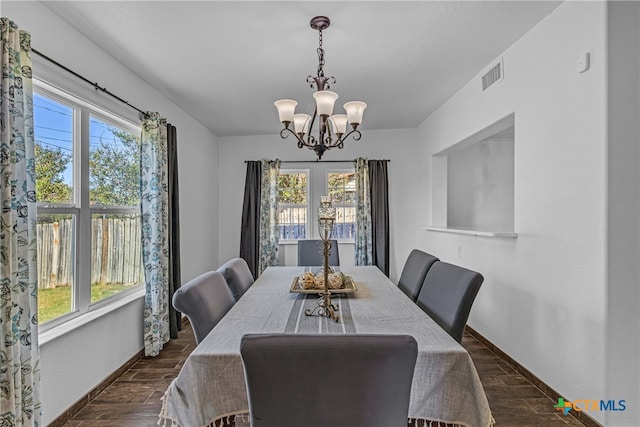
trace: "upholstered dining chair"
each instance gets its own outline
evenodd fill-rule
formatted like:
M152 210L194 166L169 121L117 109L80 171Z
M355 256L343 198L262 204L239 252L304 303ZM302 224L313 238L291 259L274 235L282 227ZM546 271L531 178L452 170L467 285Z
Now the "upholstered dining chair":
M233 258L228 261L218 268L218 270L224 277L236 301L245 293L254 282L254 279L246 261L242 258Z
M397 286L410 298L415 302L428 271L435 262L440 260L437 257L414 248L410 253L405 263Z
M323 266L324 259L323 252L323 240L307 239L298 241L298 266ZM331 240L331 247L329 259L329 266L339 266L340 264L337 240Z
M414 338L408 335L248 334L241 338L240 350L245 372L251 422L251 427L354 427L359 426L376 427L407 426L407 421L411 387L417 355L417 344Z
M416 302L419 307L424 311L454 338L461 343L466 324L472 305L484 279L480 273L455 265L443 262L437 260L428 271Z
M212 271L203 274L191 280L179 288L174 294L172 302L174 308L188 317L194 332L197 344L199 344L235 303L233 296L222 274L216 271Z

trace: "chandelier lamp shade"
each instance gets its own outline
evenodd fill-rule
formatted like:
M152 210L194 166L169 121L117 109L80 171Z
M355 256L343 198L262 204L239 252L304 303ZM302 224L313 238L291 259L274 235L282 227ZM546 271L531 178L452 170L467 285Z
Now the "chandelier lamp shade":
M347 114L333 114L334 105L339 97L337 93L330 91L330 85L336 82L335 77L325 77L324 72L324 50L322 44L322 31L329 27L330 23L329 17L317 16L310 21L311 28L319 32L318 63L317 75L307 77L307 83L317 91L312 94L315 100L315 108L312 115L294 112L298 102L291 99L283 99L273 102L278 111L279 120L285 126L280 132L281 138L286 138L292 133L297 140L298 148L307 147L314 150L319 161L327 150L334 148L343 148L345 140L350 136L355 140L360 140L361 134L357 127L362 123L364 110L368 106L364 102L352 101L345 103L343 107ZM317 130L313 131L317 120Z

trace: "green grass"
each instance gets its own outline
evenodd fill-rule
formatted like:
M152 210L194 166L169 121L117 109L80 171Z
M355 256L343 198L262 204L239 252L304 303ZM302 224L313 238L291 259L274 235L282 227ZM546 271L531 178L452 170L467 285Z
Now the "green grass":
M71 312L71 287L59 287L47 289L39 289L38 302L38 314L39 322L43 323L54 318L67 313ZM130 284L92 284L91 302L94 303L117 293L135 286Z

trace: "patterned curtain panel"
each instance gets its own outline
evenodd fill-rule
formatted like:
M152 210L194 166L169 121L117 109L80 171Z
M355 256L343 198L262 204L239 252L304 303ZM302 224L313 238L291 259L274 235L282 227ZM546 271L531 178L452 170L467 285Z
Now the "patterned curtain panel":
M370 190L369 181L368 163L366 158L358 158L354 161L356 178L356 216L355 239L355 265L373 265L372 248L372 235Z
M0 124L0 201L2 208L0 230L0 426L41 426L40 380L37 314L36 229L35 159L34 154L33 104L30 34L20 31L15 23L6 18L0 18L1 75Z
M275 266L279 264L278 250L279 246L278 205L278 178L280 167L280 161L262 160L260 207L259 246L259 263L258 274L260 274L269 266Z
M142 123L141 148L141 196L142 248L146 290L144 306L144 343L146 356L156 356L170 337L169 314L169 232L167 135L167 124L165 119L159 117L158 113L151 113Z

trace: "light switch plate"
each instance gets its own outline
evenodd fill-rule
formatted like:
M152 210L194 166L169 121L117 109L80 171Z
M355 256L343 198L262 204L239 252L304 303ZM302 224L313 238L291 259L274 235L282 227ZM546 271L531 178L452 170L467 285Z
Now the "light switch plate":
M586 52L578 58L576 66L576 71L580 73L582 73L588 70L590 66L590 52Z

